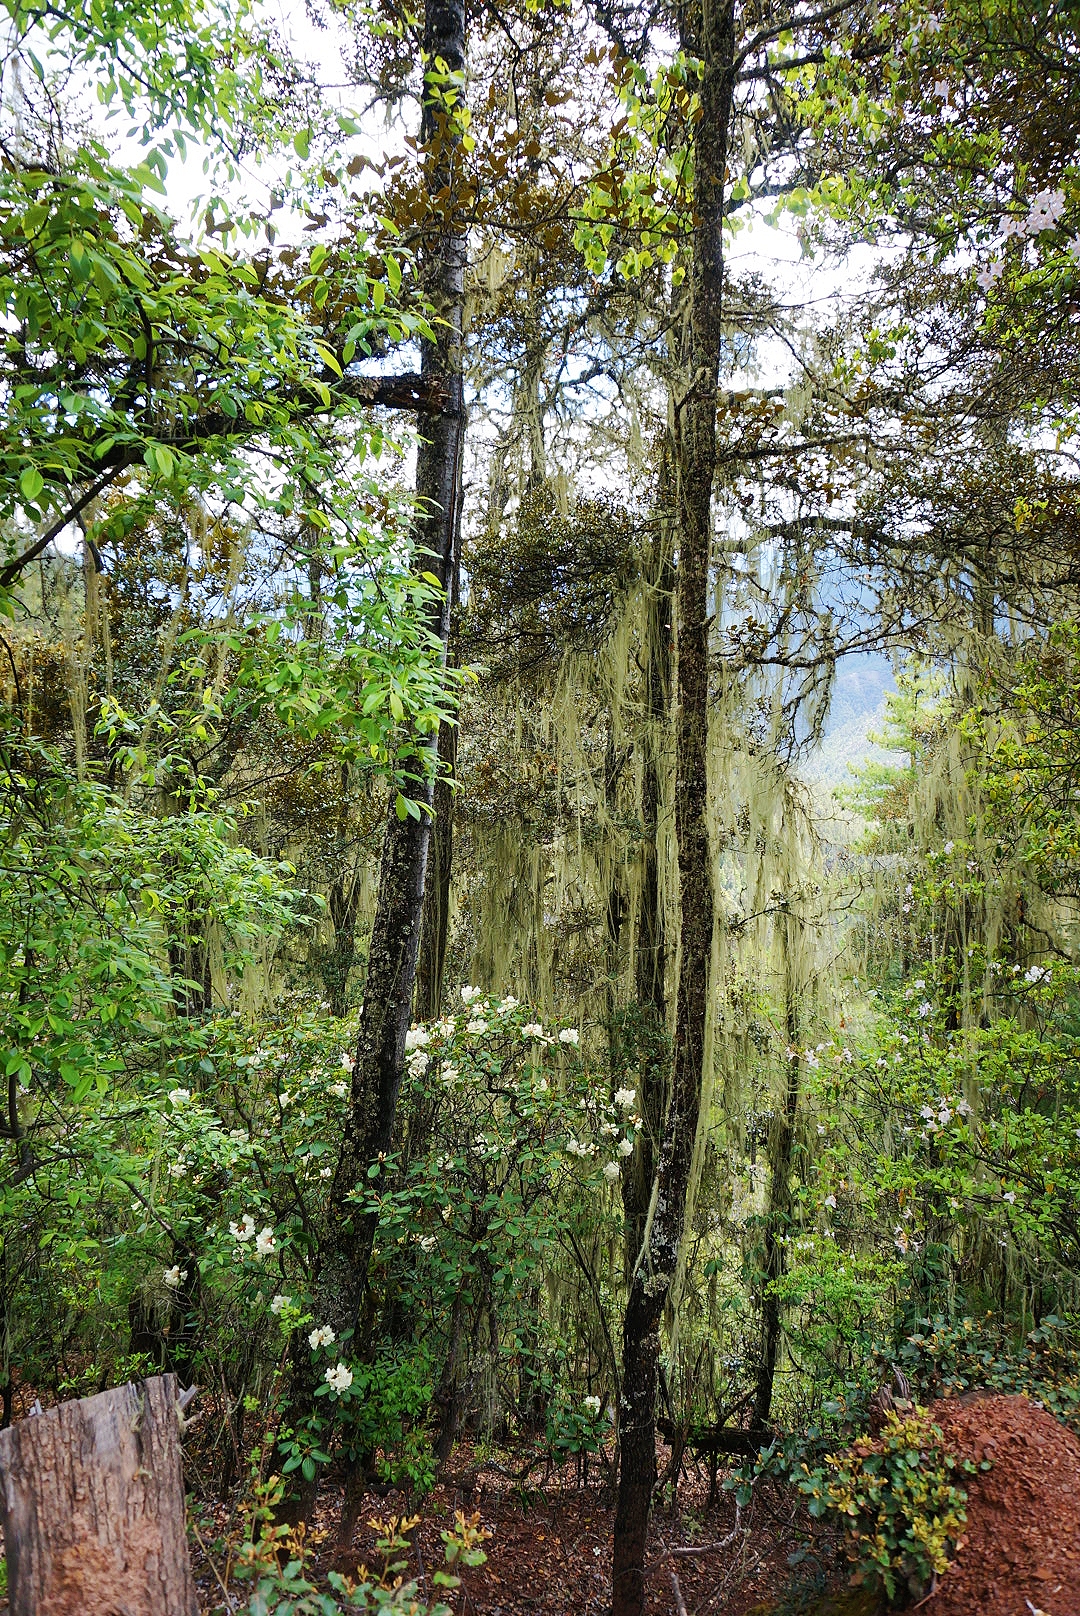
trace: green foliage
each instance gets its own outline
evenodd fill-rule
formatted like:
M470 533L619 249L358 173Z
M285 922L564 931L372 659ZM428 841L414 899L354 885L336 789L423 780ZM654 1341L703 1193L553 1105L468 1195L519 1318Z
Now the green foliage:
M320 1591L307 1572L310 1554L303 1526L297 1530L274 1524L274 1511L284 1495L279 1477L266 1483L254 1482L252 1497L247 1509L247 1535L237 1554L234 1570L237 1580L253 1585L242 1608L246 1616L338 1616L346 1610L380 1611L392 1616L450 1616L450 1607L441 1600L428 1602L419 1595L416 1582L406 1577L411 1534L419 1524L420 1516L371 1520L381 1567L370 1573L365 1565L354 1579L333 1571L326 1574L331 1592ZM436 1570L431 1578L437 1587L451 1590L460 1584L451 1567L482 1565L486 1559L482 1544L490 1534L479 1526L478 1516L466 1517L458 1510L453 1528L442 1530L445 1569Z
M813 1516L834 1518L845 1533L845 1549L859 1577L881 1583L890 1601L922 1598L947 1566L966 1522L966 1492L952 1481L958 1462L944 1450L941 1429L928 1420L924 1409L905 1414L889 1411L880 1437L859 1436L845 1452L828 1455L813 1471L804 1463L792 1475Z

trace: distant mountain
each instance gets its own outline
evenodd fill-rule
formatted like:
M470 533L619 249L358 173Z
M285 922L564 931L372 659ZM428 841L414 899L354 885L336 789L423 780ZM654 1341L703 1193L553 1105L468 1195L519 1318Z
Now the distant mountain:
M849 764L858 765L870 760L902 763L902 754L888 751L870 741L869 734L880 732L884 725L886 710L885 697L896 688L891 665L888 659L878 654L867 653L842 659L838 665L831 707L822 742L804 763L801 772L807 781L827 790L851 781Z

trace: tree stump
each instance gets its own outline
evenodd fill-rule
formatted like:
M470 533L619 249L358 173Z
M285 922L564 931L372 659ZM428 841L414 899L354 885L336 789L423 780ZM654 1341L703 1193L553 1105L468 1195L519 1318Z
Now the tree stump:
M198 1616L187 1546L175 1375L167 1374L62 1405L0 1432L0 1485L11 1616Z

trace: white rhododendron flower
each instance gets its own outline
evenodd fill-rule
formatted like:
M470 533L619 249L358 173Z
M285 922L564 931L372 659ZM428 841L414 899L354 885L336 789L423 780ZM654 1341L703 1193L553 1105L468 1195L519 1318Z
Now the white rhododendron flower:
M327 1370L324 1377L334 1395L340 1395L352 1384L353 1378L352 1371L343 1363L339 1362L337 1365Z
M189 1102L191 1098L190 1092L187 1088L176 1087L171 1090L168 1095L168 1099L175 1108Z
M310 1347L314 1350L332 1344L336 1338L334 1331L328 1324L310 1331L308 1339Z
M256 1238L255 1248L258 1255L263 1256L272 1254L276 1249L276 1242L273 1229L268 1226L261 1230Z
M236 1241L246 1243L254 1237L256 1230L254 1217L250 1214L245 1212L240 1225L232 1221L229 1226L230 1232Z
M351 1073L355 1066L355 1060L351 1053L346 1052L341 1055L341 1065L344 1070Z
M291 1305L292 1300L291 1296L278 1293L274 1296L270 1304L270 1311L276 1315L280 1315L285 1309Z
M483 990L476 986L463 986L460 990L460 996L462 1001L465 1006L469 1006L478 1000L483 997Z
M543 1028L541 1023L530 1023L522 1026L521 1032L523 1037L527 1039L540 1039L543 1035Z
M410 1028L406 1034L404 1047L407 1052L425 1047L429 1041L429 1033L426 1027L419 1025Z
M519 1006L519 1000L512 996L508 995L502 999L497 1007L497 1013L501 1015L507 1015Z
M618 1153L625 1157L630 1156L633 1152L634 1147L632 1139L624 1138L619 1143L617 1147Z
M837 1201L835 1195L831 1194L824 1198L824 1206L830 1209L835 1210L837 1206Z
M565 1028L560 1031L558 1035L559 1042L568 1045L578 1045L579 1041L579 1033L577 1029L571 1028Z
M614 1098L615 1105L624 1110L628 1110L632 1108L636 1100L636 1090L627 1088L619 1088L616 1092Z
M188 1276L188 1270L181 1270L178 1264L163 1271L163 1278L165 1285L172 1289L176 1289Z
M1032 201L1025 223L1026 234L1032 235L1055 228L1065 209L1066 199L1063 191L1044 189L1037 194Z
M599 1415L601 1407L601 1400L598 1396L592 1395L587 1395L583 1401L583 1405L587 1412L595 1416Z
M610 1181L614 1181L620 1177L621 1171L619 1164L615 1160L605 1164L602 1175Z
M466 1026L466 1032L473 1035L484 1035L488 1030L488 1025L487 1021L481 1018L469 1020Z

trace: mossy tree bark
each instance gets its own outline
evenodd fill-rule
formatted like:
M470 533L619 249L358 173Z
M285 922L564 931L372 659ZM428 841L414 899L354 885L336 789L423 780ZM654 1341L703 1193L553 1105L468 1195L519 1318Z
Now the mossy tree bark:
M613 1553L613 1616L640 1616L644 1608L644 1557L656 1465L656 1398L662 1313L676 1273L700 1109L714 914L708 821L707 758L709 670L709 597L717 396L722 339L724 189L735 72L734 0L696 0L680 14L680 45L701 62L698 87L702 109L695 129L692 255L683 389L675 401L677 596L676 824L678 843L681 942L670 1102L659 1154L655 1206L626 1307L623 1338L623 1378L620 1402L620 1466Z
M359 1326L378 1217L357 1208L356 1196L390 1151L404 1065L405 1039L412 1015L428 853L433 816L438 742L416 737L417 777L412 792L420 814L399 816L392 791L384 836L375 913L368 948L367 970L347 1112L314 1274L315 1309L319 1325L330 1323L338 1336ZM463 98L466 55L465 0L428 0L424 18L425 97L420 129L430 210L422 224L422 268L425 292L434 309L434 339L422 342L422 378L443 406L425 419L417 460L416 483L418 511L414 536L418 568L437 576L443 592L428 626L447 648L460 525L465 418L462 375L466 239L454 208L461 145L456 108L447 104L447 89L456 88L458 109ZM304 1331L299 1333L292 1352L288 1423L294 1425L310 1411L316 1373ZM314 1502L314 1487L308 1483L291 1513L307 1514Z

